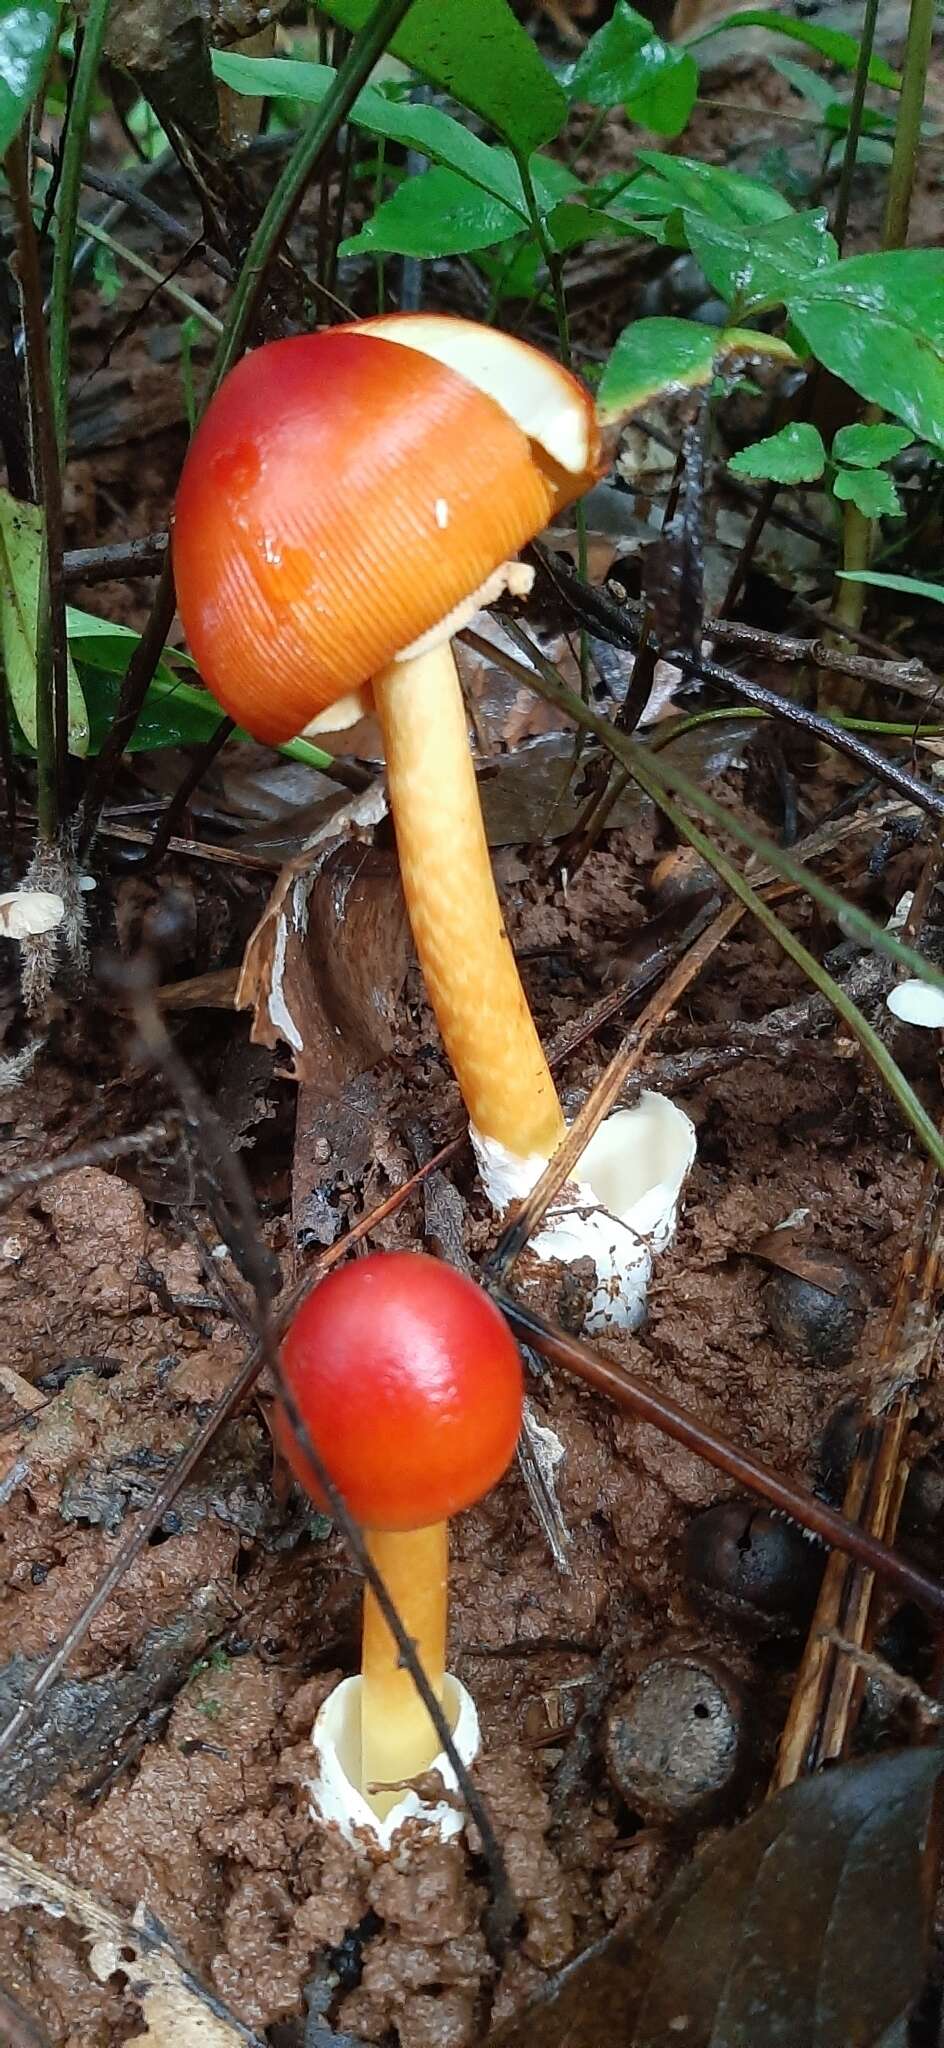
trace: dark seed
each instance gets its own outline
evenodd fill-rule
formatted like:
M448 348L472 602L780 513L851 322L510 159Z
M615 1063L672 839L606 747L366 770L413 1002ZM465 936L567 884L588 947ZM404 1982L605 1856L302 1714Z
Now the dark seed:
M683 1561L689 1599L699 1610L734 1621L745 1633L756 1635L794 1634L807 1625L813 1611L825 1562L825 1551L792 1523L748 1501L730 1501L715 1505L694 1518L684 1536Z
M737 1681L713 1658L678 1655L658 1660L641 1673L628 1693L609 1712L606 1735L606 1758L610 1779L630 1809L645 1821L701 1823L717 1818L734 1804L745 1780L749 1752L744 1695Z
M832 1284L839 1266L842 1275L840 1289L817 1284L813 1277L803 1277L785 1268L776 1269L762 1289L767 1316L775 1334L792 1354L802 1361L833 1369L847 1362L856 1349L866 1323L867 1301L862 1281L854 1269L831 1254L810 1249L804 1253L804 1264L814 1272L819 1261Z

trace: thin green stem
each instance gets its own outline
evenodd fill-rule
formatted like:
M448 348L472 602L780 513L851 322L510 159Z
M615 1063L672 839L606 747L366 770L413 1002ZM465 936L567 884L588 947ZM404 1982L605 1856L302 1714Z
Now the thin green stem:
M685 735L703 726L735 720L757 720L776 717L775 711L741 705L713 709L690 714L670 723L666 721L652 737L649 743L651 752L658 753ZM923 739L944 735L944 727L937 725L924 726L916 718L909 721L887 721L846 715L840 712L830 711L828 716L839 729L874 733L882 737L899 737L912 739L918 731Z
M841 256L845 239L871 62L878 11L878 0L867 0L861 34L841 170L832 230Z
M61 465L65 461L68 427L69 377L69 333L73 262L81 191L83 159L93 97L109 14L110 0L90 0L72 83L69 110L62 143L61 171L56 210L56 230L49 312L49 345L55 437Z
M935 0L911 0L908 29L883 229L882 245L885 250L903 247L907 243L911 200L921 135L921 120L924 107L935 10Z
M868 587L861 583L845 580L849 572L861 572L868 569L871 557L873 533L872 523L853 502L847 501L843 509L842 562L844 576L836 579L833 602L834 618L840 630L850 626L856 632L861 627Z
M239 356L262 294L268 269L284 238L306 188L377 61L407 13L412 0L381 0L352 45L331 89L302 132L274 188L250 242L228 312L210 378L207 397L211 395Z
M514 155L533 232L538 242L548 275L552 296L561 358L565 368L572 371L573 363L569 315L563 276L563 264L560 252L555 249L540 208L527 155L524 151L515 149ZM582 499L575 506L578 568L583 579L587 574L588 550L586 512ZM589 642L586 630L581 628L579 638L579 654L582 692L588 695L589 655Z
M794 882L837 918L842 914L847 929L865 944L884 953L913 974L944 991L944 978L931 964L833 890L801 862L745 826L663 756L657 757L620 733L562 682L553 666L528 645L533 671L517 665L532 689L567 711L579 727L596 735L668 819L680 836L693 847L818 989L849 1028L885 1082L929 1157L944 1172L944 1140L880 1037L847 994L757 892L744 875L674 800L675 795L746 847L776 875Z
M886 1045L850 997L717 846L666 793L655 777L645 778L637 765L633 775L683 839L701 856L824 997L853 1034L887 1086L917 1138L939 1171L944 1170L944 1140ZM803 886L809 888L813 878L803 874Z
M936 0L911 0L906 46L881 244L885 251L904 247L907 243L911 200L919 147ZM871 556L874 526L853 503L847 502L843 518L843 568L845 572L867 570ZM835 593L833 608L840 625L859 629L865 612L866 585L840 582ZM851 123L842 177L845 181L847 169L850 188L855 155L848 155L853 139ZM870 405L863 416L872 423L881 417L880 409ZM857 89L866 42L864 30L856 79Z
M37 806L39 838L48 846L54 845L58 836L62 775L67 734L67 647L63 575L63 523L61 474L55 439L39 253L32 213L28 168L23 138L20 134L8 148L5 164L10 189L27 367L33 487L44 514L37 581L35 718L37 762Z
M158 269L132 249L121 243L90 219L80 216L77 224L83 234L111 252L123 263L156 285L159 291L197 321L208 331L217 336L222 334L223 322L172 277L165 277Z

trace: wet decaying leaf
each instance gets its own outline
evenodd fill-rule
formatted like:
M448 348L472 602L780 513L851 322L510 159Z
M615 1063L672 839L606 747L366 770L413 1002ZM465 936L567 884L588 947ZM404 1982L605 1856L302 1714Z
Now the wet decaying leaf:
M192 1613L173 1618L170 1624L147 1631L131 1668L110 1670L92 1679L64 1678L51 1688L41 1715L29 1720L19 1740L0 1759L0 1812L10 1816L34 1807L41 1797L69 1775L113 1759L130 1728L161 1701L170 1700L210 1641L218 1636L225 1620L212 1588L198 1589ZM7 1722L41 1667L41 1660L16 1656L0 1672L0 1720Z
M167 1933L142 1902L129 1920L121 1918L91 1894L56 1874L6 1842L0 1845L0 1912L38 1907L58 1921L65 1917L79 1929L89 1944L89 1970L102 1983L123 1971L129 1999L141 2008L145 2029L129 2040L128 2048L262 2048L258 2036L229 2013L217 1995L201 1985L176 1951Z
M787 1227L762 1233L749 1247L752 1256L777 1269L791 1274L834 1295L839 1295L848 1284L849 1275L848 1266L838 1259L830 1261L804 1241L798 1241L796 1234Z
M237 1006L253 1008L252 1040L271 1047L284 1043L292 1050L294 1079L316 1085L331 1096L391 1048L391 1021L410 955L408 927L394 854L333 835L285 866L247 947L237 990ZM377 795L365 792L375 812L356 821L376 823ZM364 798L356 798L349 810L364 809Z
M748 1820L688 1864L634 1938L617 1933L556 1978L543 2004L492 2037L492 2048L529 2048L537 2037L545 2048L599 2048L604 2041L625 2048L860 2048L905 2048L908 2016L924 1986L938 1850L934 1797L943 1760L938 1749L895 1753L802 1780L759 1808Z

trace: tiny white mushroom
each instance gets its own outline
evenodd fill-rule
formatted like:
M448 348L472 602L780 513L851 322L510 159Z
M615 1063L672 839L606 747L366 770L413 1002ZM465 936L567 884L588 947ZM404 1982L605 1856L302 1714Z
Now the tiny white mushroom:
M905 980L893 987L886 998L888 1010L897 1018L912 1025L930 1029L944 1029L944 992L920 979L915 978Z
M22 889L0 893L0 936L20 940L40 935L55 929L65 916L64 899L56 892Z

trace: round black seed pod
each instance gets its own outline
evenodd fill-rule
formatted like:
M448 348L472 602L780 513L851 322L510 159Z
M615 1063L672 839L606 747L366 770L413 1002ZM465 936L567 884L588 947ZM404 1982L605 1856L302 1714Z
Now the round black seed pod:
M718 1661L701 1655L673 1655L658 1660L641 1672L630 1690L609 1711L606 1730L606 1759L609 1778L629 1808L646 1822L700 1824L719 1818L736 1803L747 1774L750 1750L745 1699L740 1685Z
M868 1303L862 1280L853 1267L829 1253L810 1249L803 1252L804 1276L779 1266L771 1275L763 1289L764 1306L772 1329L785 1348L801 1361L832 1369L845 1364L855 1352L864 1330ZM824 1284L818 1284L815 1277L817 1266L822 1268Z
M689 1600L701 1611L731 1621L748 1635L794 1634L806 1627L812 1615L825 1563L825 1551L794 1524L748 1500L719 1503L695 1517L686 1530L683 1548L683 1566Z

